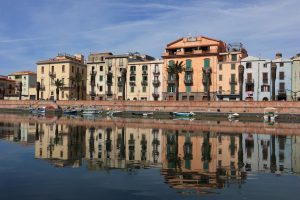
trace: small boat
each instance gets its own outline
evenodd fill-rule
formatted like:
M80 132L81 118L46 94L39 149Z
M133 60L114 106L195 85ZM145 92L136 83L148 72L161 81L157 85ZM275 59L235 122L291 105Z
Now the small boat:
M83 110L82 114L85 115L96 115L102 113L102 111L97 109L97 108L90 107L88 108L83 109Z
M191 112L173 112L172 114L177 117L191 117L195 115L195 113Z
M46 112L46 107L39 107L35 109L32 109L31 112L33 114L45 114Z
M143 116L149 116L153 115L153 112L132 112L132 115Z
M238 118L239 116L239 114L237 113L232 113L234 114L229 114L228 117L230 119Z
M63 113L67 115L76 115L77 114L77 110L73 108L74 109L68 108L64 110Z
M276 118L277 117L278 117L277 113L277 109L275 108L264 108L264 121L269 122L274 122Z
M121 113L123 112L121 111L109 111L108 110L107 115L112 117L113 116L116 114Z

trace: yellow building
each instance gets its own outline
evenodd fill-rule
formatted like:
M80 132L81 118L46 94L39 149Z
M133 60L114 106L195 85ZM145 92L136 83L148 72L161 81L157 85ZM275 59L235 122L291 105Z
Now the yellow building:
M16 72L9 75L8 76L9 79L14 80L19 84L20 83L22 83L22 100L35 100L36 98L36 87L37 75L35 72L29 71L19 71L21 72Z
M60 89L59 100L86 99L86 85L87 71L83 55L76 55L74 56L66 54L59 54L54 58L37 62L37 80L40 84L40 99L50 99L52 100L57 99L56 95L56 91L55 80L59 79L63 82L64 86ZM77 76L82 78L80 79L79 77L78 81L72 81L72 77L74 78Z
M226 52L223 52L218 55L220 55L217 70L217 84L218 88L217 95L218 100L240 100L239 97L239 89L240 85L238 77L239 75L239 67L241 60L242 59L248 56L246 50L244 49L242 44L240 43L235 44L233 43L234 44L229 44Z
M203 71L210 68L211 72L210 97L214 97L218 89L217 82L217 69L219 57L219 53L226 52L226 44L222 41L210 38L203 36L194 37L188 36L190 37L181 38L167 45L165 51L162 56L164 60L163 77L163 100L175 100L175 88L174 75L167 72L167 68L170 64L182 61L186 70L179 75L179 100L187 100L191 101L196 100L202 100L207 99L207 91L208 89L207 84L206 77Z

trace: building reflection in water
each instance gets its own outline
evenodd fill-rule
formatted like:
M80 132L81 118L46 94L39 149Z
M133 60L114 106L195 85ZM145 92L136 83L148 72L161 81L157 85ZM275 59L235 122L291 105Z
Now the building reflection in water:
M241 188L247 177L247 173L254 172L288 173L292 172L300 174L300 136L283 136L249 133L242 133L238 134L204 131L164 130L153 128L115 127L92 127L74 126L52 123L20 123L16 124L0 123L0 138L12 142L35 145L35 158L47 160L56 167L80 167L84 162L89 170L100 170L121 169L130 173L141 168L160 167L162 175L166 183L179 192L186 194L193 193L206 194L234 184Z

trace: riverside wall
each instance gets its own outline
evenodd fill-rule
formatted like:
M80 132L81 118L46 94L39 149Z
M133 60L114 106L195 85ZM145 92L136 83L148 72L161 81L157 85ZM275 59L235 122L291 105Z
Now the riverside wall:
M300 102L288 101L267 101L263 102L253 101L213 101L209 102L205 101L177 101L179 102L173 101L57 101L56 103L52 101L38 101L24 100L20 101L12 100L0 100L0 109L15 109L27 107L31 106L34 107L41 106L41 105L56 108L60 107L77 106L79 107L84 106L96 106L102 109L107 110L134 111L148 111L171 112L187 112L191 111L195 112L216 113L229 113L233 112L242 113L263 113L265 107L272 107L277 108L277 111L282 114L300 114Z

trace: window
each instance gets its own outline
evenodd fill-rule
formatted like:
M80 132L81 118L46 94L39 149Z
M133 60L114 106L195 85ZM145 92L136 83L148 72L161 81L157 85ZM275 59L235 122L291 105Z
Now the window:
M136 79L136 77L134 76L130 76L130 82L134 82Z
M131 93L134 93L134 87L131 87Z
M261 91L264 92L270 92L270 86L268 85L262 85L261 87Z
M264 84L268 84L268 73L263 73L263 82Z
M118 91L121 92L122 92L122 87L118 87Z
M100 79L98 80L103 81L103 75L100 75Z
M123 66L123 58L119 58L119 65L122 66Z
M279 92L283 93L284 91L285 93L285 83L279 83Z
M54 73L54 66L51 67L51 72Z
M100 66L100 71L103 71L103 66Z
M266 62L265 64L264 62L263 67L266 68L267 66Z
M231 64L231 70L235 70L235 64Z
M222 81L222 75L219 75L219 81Z
M232 54L231 59L232 57L232 61L237 61L237 54Z
M64 91L62 91L62 95L61 93L62 98L64 98Z
M219 86L219 93L222 94L222 86Z
M279 78L280 80L284 80L284 72L279 72Z
M148 69L147 65L143 65L142 68L143 71L147 71L147 67Z
M251 62L247 62L246 65L247 70L248 68L252 68L252 63Z
M280 67L283 67L284 65L284 63L282 62L280 62Z
M219 64L219 70L222 70L222 64Z
M99 88L101 93L103 90L103 86L99 86L101 87Z
M130 71L136 71L136 66L130 66Z
M187 100L187 96L182 96L182 100L185 101Z
M247 73L247 81L248 83L252 83L252 73Z
M82 74L84 74L84 69L82 69Z
M143 76L143 81L147 81L148 76L147 78L147 76Z
M146 89L145 85L142 89L142 90L145 94L146 91Z
M186 86L186 92L191 92L191 86Z
M108 66L112 66L112 59L108 59Z
M172 93L176 90L175 89L174 86L170 85L167 87L167 92Z
M65 65L62 65L62 71L64 74L65 70Z
M62 83L64 86L64 78L62 78Z
M74 66L70 67L72 68L72 73L74 73Z

